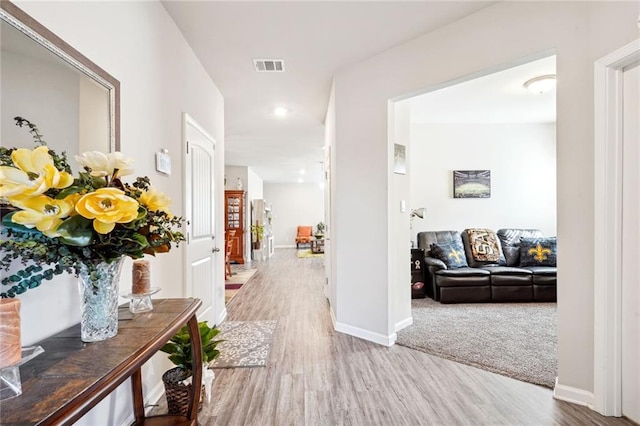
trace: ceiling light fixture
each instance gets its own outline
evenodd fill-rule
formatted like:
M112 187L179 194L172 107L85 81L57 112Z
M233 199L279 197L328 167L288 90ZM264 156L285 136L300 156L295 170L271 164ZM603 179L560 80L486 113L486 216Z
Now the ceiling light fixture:
M540 94L546 93L555 87L556 81L556 75L552 74L544 75L532 78L524 83L524 87L533 93Z
M283 107L278 107L274 109L274 114L281 117L286 116L288 113L288 109Z

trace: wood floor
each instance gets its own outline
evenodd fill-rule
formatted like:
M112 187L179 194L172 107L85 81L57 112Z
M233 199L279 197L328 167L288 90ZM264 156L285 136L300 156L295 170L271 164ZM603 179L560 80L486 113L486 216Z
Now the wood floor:
M633 425L628 420L602 417L587 408L553 400L551 390L432 356L397 345L389 348L336 332L332 328L328 304L322 289L324 278L322 259L297 259L294 249L278 249L268 261L253 263L259 270L227 307L229 320L278 320L272 349L266 367L223 369L216 369L212 403L204 408L199 417L201 425L566 425Z

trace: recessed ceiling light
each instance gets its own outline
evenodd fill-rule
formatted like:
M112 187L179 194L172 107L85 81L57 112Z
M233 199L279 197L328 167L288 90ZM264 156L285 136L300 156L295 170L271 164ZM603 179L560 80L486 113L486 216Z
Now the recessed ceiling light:
M281 117L286 116L288 113L289 112L287 108L282 107L278 107L274 109L274 114Z
M298 183L303 183L303 179L301 178L299 178L298 181Z
M305 169L300 169L300 174L303 175L306 173Z
M556 75L543 75L541 76L535 77L529 80L524 83L524 87L527 88L530 92L538 94L542 94L547 92L554 88L556 83Z

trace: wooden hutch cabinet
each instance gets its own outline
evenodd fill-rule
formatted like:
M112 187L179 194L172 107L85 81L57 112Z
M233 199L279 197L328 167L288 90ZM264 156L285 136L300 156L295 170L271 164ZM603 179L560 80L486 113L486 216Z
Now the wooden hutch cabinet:
M245 190L225 190L225 227L226 231L235 230L235 235L231 237L233 241L233 245L230 257L230 262L245 264L244 254L245 228Z

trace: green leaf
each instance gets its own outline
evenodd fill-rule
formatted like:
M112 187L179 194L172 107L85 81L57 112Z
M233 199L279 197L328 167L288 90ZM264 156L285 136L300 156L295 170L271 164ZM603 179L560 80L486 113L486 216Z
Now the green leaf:
M13 230L22 232L26 232L36 234L43 234L35 228L27 228L26 226L13 222L11 219L16 212L15 211L5 215L2 219L2 225L7 228Z
M61 234L60 239L63 243L74 246L83 247L87 247L92 243L94 236L92 224L92 221L81 216L77 215L65 220L58 228L58 232Z
M83 188L80 186L70 186L60 191L56 197L56 199L63 199L72 194L74 194L82 191Z

